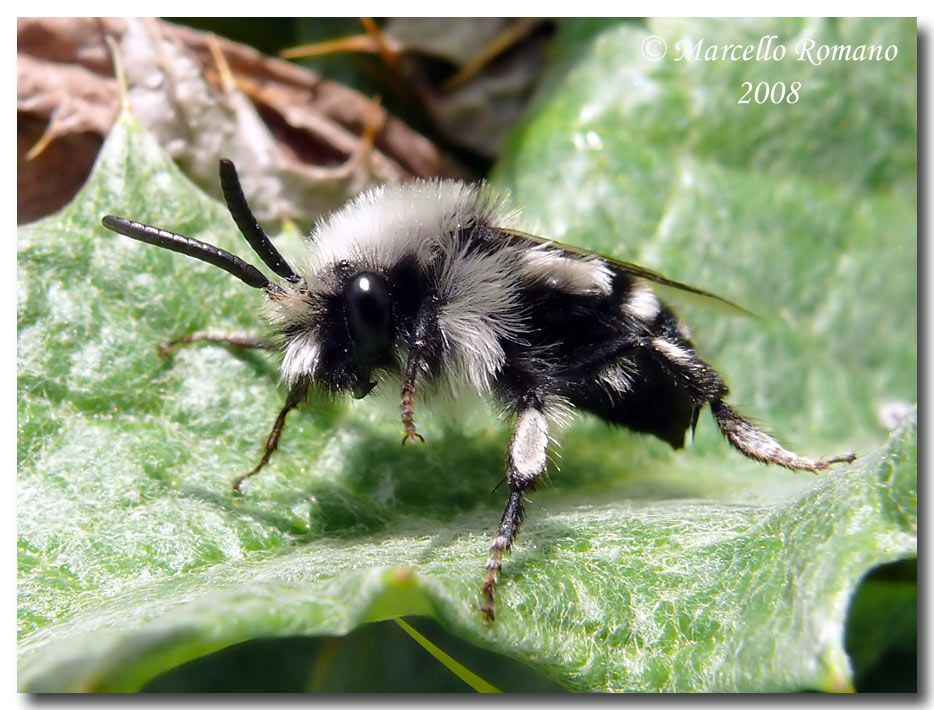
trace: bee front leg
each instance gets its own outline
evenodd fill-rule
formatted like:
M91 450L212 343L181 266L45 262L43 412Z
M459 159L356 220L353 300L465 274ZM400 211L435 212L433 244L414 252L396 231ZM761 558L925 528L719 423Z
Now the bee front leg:
M431 370L430 363L438 361L441 351L441 341L437 319L437 299L433 296L419 312L413 327L406 365L403 372L401 398L402 421L405 432L402 442L403 445L412 440L424 441L424 437L418 433L414 420L413 402L417 384Z
M413 404L416 385L421 368L421 359L415 354L411 352L403 376L401 399L402 420L405 432L402 442L403 445L412 440L418 440L424 443L424 437L418 433L414 420Z
M544 474L547 466L548 426L546 418L540 408L530 407L520 413L516 420L508 451L508 468L506 478L509 489L509 497L490 551L483 587L484 601L480 608L489 621L495 618L495 591L503 557L511 548L520 528L524 515L524 495Z
M220 344L238 348L251 348L269 350L275 349L275 345L271 340L249 333L222 333L210 331L198 331L190 334L181 336L158 346L159 354L167 358L177 346L198 343L209 343Z
M240 487L244 480L257 474L267 465L273 453L277 450L282 431L285 425L287 415L293 409L297 408L306 395L307 387L303 384L298 384L290 390L285 403L278 415L266 442L263 456L260 462L250 471L233 479L231 486L234 491L241 493Z

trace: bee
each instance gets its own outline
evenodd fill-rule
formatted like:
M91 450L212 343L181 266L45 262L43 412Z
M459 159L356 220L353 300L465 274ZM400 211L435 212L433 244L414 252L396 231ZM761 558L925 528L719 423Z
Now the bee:
M211 263L265 294L262 312L275 333L287 397L268 437L260 463L232 483L235 490L266 466L278 446L288 413L304 400L312 387L364 399L380 381L394 382L399 392L403 441L424 440L416 428L415 411L420 393L473 390L491 399L512 423L506 457L507 500L489 552L479 609L490 620L494 619L496 589L505 554L512 548L523 520L526 498L545 475L553 426L574 409L590 413L607 422L654 436L679 449L706 405L727 442L749 459L813 473L856 458L851 454L824 459L805 458L787 450L725 401L729 390L718 372L699 357L684 325L654 291L656 284L723 301L711 293L674 281L642 267L532 236L517 229L517 215L485 186L449 180L424 180L381 186L359 196L317 224L310 237L301 268L294 269L273 245L247 205L234 164L222 159L219 178L230 214L251 248L277 278L273 279L233 254L193 238L112 215L103 216L102 225L119 234ZM211 340L264 347L268 341L241 336L230 338L195 333L180 341Z

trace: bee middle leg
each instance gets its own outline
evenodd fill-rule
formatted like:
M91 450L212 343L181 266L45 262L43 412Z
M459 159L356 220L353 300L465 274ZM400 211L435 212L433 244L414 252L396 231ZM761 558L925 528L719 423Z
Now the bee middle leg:
M489 621L495 618L495 590L504 555L511 549L524 517L524 496L545 473L547 463L548 429L547 420L539 407L528 407L517 416L508 450L508 468L506 478L509 489L509 497L490 551L483 587L484 601L480 608Z

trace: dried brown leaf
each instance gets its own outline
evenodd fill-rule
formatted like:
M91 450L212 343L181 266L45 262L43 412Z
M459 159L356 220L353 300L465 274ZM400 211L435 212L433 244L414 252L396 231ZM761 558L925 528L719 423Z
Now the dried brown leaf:
M264 56L257 50L204 33L155 20L84 18L19 19L18 26L18 220L31 221L66 204L84 180L118 109L118 91L104 37L116 39L128 80L131 109L195 181L217 194L217 159L227 156L238 165L245 191L261 220L272 222L291 220L305 225L371 184L420 176L450 175L457 172L430 142L394 118L371 99L289 63Z

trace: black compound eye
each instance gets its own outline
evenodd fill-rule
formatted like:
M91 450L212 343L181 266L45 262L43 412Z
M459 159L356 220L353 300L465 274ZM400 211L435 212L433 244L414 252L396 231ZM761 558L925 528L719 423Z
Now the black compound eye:
M363 272L354 276L346 288L344 295L348 327L351 335L361 355L376 355L388 348L392 341L393 331L391 299L384 279L375 273Z

